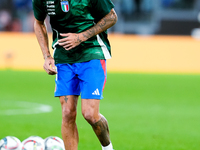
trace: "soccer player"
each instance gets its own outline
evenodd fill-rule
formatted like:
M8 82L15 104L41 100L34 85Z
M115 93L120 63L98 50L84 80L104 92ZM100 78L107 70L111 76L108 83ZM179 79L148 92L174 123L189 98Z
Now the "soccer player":
M56 74L55 84L56 82L55 93L55 97L59 97L62 108L62 124L61 131L66 150L77 150L79 137L76 123L77 103L79 95L81 94L81 108L83 116L92 127L102 146L102 150L114 150L110 138L108 124L104 116L100 114L99 109L100 101L103 97L102 95L106 79L106 59L111 58L110 46L107 35L107 29L114 25L117 21L117 16L115 12L113 3L109 0L32 0L35 19L34 28L36 36L45 60L43 66L46 72L50 75ZM50 23L53 34L53 41L52 46L54 51L53 57L50 53L48 45L48 36L45 21L47 14L50 18Z

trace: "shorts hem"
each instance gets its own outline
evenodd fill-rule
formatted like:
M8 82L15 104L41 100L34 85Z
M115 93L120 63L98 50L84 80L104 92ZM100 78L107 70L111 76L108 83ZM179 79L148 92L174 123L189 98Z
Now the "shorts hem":
M102 97L81 97L81 99L93 99L102 100L104 98Z
M80 94L54 94L54 97L67 96L71 95L80 96Z

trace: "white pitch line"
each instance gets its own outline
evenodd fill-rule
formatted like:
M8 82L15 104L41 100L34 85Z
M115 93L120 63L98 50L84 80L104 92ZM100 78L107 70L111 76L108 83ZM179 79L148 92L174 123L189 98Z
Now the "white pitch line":
M27 115L32 114L47 113L52 111L52 106L43 104L35 103L31 102L17 101L18 102L13 102L13 105L15 105L19 108L14 109L0 110L0 115L23 115L21 114Z

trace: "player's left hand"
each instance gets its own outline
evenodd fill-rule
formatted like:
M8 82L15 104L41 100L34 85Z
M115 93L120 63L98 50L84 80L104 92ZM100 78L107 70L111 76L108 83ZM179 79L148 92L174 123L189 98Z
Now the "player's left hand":
M67 50L70 50L75 47L79 45L82 41L80 35L81 34L73 33L61 33L60 35L64 37L63 39L58 40L59 45L64 47L66 51Z

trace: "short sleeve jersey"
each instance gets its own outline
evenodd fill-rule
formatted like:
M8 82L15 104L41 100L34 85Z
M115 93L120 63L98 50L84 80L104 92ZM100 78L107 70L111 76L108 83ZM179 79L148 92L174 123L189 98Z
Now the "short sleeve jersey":
M40 21L44 21L47 15L50 17L50 24L52 29L53 35L53 40L52 47L54 50L54 58L56 64L61 63L72 63L88 61L94 59L107 59L111 58L111 54L110 45L107 37L107 30L93 37L82 43L76 47L68 51L63 48L63 47L58 45L58 40L61 39L60 33L79 33L84 31L90 28L102 18L109 13L114 6L111 0L32 0L33 8L34 15L36 19Z

